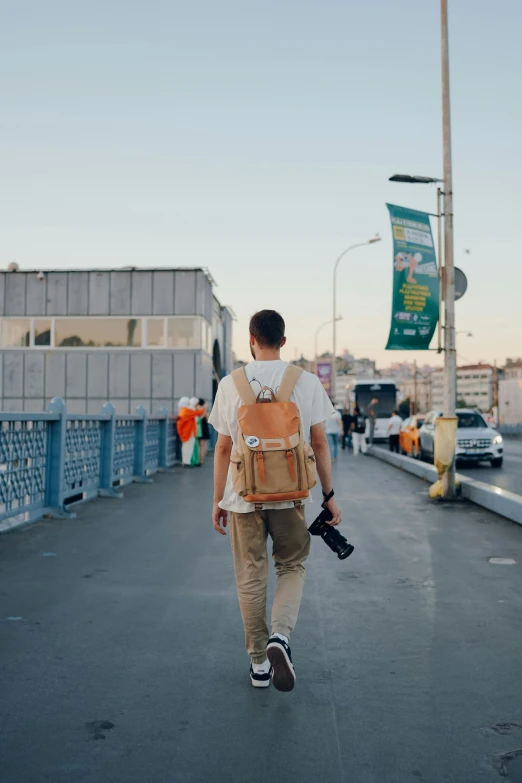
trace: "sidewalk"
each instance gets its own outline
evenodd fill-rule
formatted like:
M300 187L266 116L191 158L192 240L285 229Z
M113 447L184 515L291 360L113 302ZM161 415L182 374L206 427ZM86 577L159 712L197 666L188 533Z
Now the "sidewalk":
M501 779L493 757L522 746L522 722L522 679L520 672L522 597L522 529L476 507L431 504L421 481L374 459L343 455L334 467L336 492L345 513L344 533L357 547L351 558L340 563L321 541L314 538L301 616L291 642L298 678L293 694L254 690L250 686L228 541L214 533L210 524L211 466L155 476L155 484L127 486L124 500L100 500L78 507L78 519L42 521L0 537L0 778L3 783L377 783L437 782L488 783ZM489 557L514 558L517 566L490 565Z

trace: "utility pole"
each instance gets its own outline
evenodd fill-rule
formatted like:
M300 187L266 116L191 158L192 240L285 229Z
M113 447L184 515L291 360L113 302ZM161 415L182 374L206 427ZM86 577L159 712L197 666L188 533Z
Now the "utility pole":
M445 317L444 340L444 416L453 418L456 414L456 357L455 334L455 285L453 229L453 196L452 173L451 130L449 62L448 17L448 0L441 0L441 33L443 144L444 186L444 283L445 292L444 305ZM443 477L442 497L449 499L455 497L455 458L453 463Z

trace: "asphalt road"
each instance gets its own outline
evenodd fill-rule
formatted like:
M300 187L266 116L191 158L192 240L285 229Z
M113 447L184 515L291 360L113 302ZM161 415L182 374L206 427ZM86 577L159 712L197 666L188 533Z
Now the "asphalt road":
M517 493L522 495L522 439L504 439L504 459L502 468L498 469L492 468L490 463L459 463L457 471L474 479ZM388 449L388 444L380 443L374 444L378 447Z
M502 469L494 469L487 463L459 465L458 471L473 478L517 493L522 494L522 439L508 439L504 438L504 459Z
M79 507L77 520L49 520L0 536L0 780L4 783L374 783L440 783L493 783L501 779L502 754L522 749L522 680L520 669L522 598L522 528L471 505L445 505L428 501L424 483L375 459L343 455L335 467L335 487L345 515L344 531L357 548L348 561L339 562L320 540L314 539L300 621L291 642L298 677L296 690L289 694L251 689L228 541L214 533L207 519L211 494L211 466L158 476L154 484L127 487L124 501L103 499ZM517 757L505 767L511 783L522 780ZM514 558L516 565L492 565L489 557Z

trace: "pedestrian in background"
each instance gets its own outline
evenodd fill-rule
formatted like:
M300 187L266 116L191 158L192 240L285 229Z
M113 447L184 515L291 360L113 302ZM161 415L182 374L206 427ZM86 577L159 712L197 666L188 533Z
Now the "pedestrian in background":
M392 414L388 428L389 438L389 448L391 452L399 453L399 440L400 432L402 424L402 418L398 415L398 411L394 410Z
M325 431L328 439L332 461L336 461L338 456L338 446L340 437L342 434L342 418L340 413L338 410L334 410L332 414L326 419L325 426Z
M351 426L353 421L353 417L347 408L344 408L342 415L342 425L343 423L342 432L342 450L345 450L347 446L349 450L352 449L352 443Z
M206 410L199 420L200 428L200 434L198 435L199 453L199 464L203 466L208 449L208 444L210 437L209 426L207 417L206 404L205 399L199 399L199 407Z
M377 397L373 397L368 407L369 429L369 436L370 446L374 446L374 436L376 420L377 415L376 411L376 407L379 401Z
M197 418L204 414L204 409L197 408L198 399L194 398L190 399L185 396L180 399L178 409L177 429L179 437L182 443L182 464L185 466L194 466L199 464L199 456L198 443L196 438L197 430Z
M367 447L365 434L366 426L366 418L360 411L359 407L355 405L353 420L351 426L353 445L353 452L354 456L358 455L360 449L364 455L367 453Z

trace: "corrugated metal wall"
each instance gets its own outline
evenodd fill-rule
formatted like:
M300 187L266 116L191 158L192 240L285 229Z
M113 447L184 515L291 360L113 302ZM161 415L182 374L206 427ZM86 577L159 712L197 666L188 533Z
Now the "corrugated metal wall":
M89 350L77 348L73 350L20 349L0 351L0 398L3 411L42 411L54 395L64 397L71 412L97 412L107 400L113 401L118 413L129 413L142 403L151 414L164 405L173 412L181 395L192 395L212 399L212 358L203 351L158 349ZM0 315L26 317L42 316L135 315L202 315L212 324L214 301L211 284L202 270L118 270L114 271L80 271L46 272L43 280L39 280L36 272L0 272ZM220 341L224 339L221 333L214 336Z
M0 316L129 315L203 315L211 324L213 302L212 287L203 270L118 270L114 271L80 271L46 272L43 280L39 280L36 272L0 272Z

